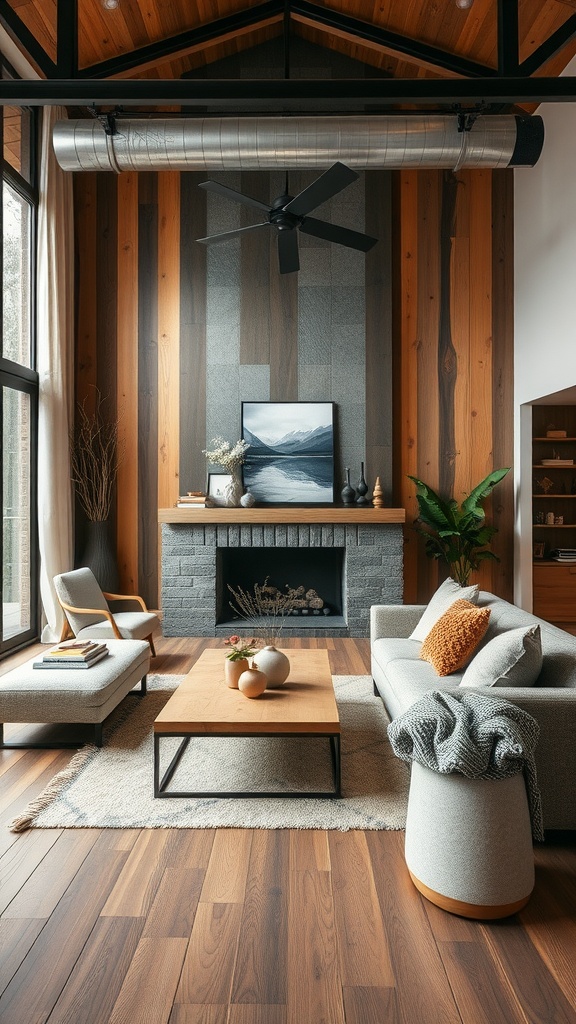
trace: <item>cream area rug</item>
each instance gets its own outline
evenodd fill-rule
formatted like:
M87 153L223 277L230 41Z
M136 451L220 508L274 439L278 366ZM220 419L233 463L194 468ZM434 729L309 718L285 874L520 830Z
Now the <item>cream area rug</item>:
M131 694L106 722L103 748L83 747L72 759L68 767L53 779L46 790L10 824L13 832L33 828L215 828L219 827L398 830L405 826L410 767L393 755L387 736L388 719L380 698L374 696L371 676L335 676L334 683L341 723L342 797L338 799L307 798L306 792L332 789L330 753L328 739L193 737L169 786L175 790L244 791L299 789L302 797L158 798L153 797L153 722L182 677L156 675L148 678L149 693L143 699ZM161 740L162 772L166 769L177 747L178 740Z

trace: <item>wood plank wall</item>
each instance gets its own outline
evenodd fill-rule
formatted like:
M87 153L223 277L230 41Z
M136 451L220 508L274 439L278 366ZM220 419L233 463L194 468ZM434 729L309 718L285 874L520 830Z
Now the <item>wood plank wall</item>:
M406 507L409 524L417 513L410 473L458 496L472 487L492 468L512 464L512 423L513 294L512 173L470 170L466 172L408 171L393 174L393 276L382 295L380 271L368 261L366 273L367 334L373 338L384 302L393 302L393 366L374 361L374 348L366 353L367 439L383 449L392 442L394 473L392 504ZM182 477L201 487L183 437L200 436L206 413L206 250L193 241L206 233L206 207L191 201L202 175L190 174L77 175L75 181L77 282L76 390L78 399L92 402L96 385L118 415L124 454L118 481L116 528L122 589L141 593L152 607L158 603L157 506L173 504ZM242 343L251 362L271 360L271 398L297 397L295 347L286 343L287 334L296 336L297 298L294 279L273 274L251 282L251 296L271 323L267 339L242 332ZM502 562L486 565L478 576L483 586L509 598L512 592L513 493L511 475L497 490L491 514L499 530L493 545ZM421 540L408 525L405 548L405 601L426 601L444 575L442 568L425 557ZM392 439L377 408L380 374L394 374L394 429ZM250 175L251 194L258 182Z
M420 477L445 496L453 495L459 500L493 469L513 464L513 283L512 174L478 170L461 172L413 171L399 172L395 181L395 451L395 493L407 512L408 525L417 515L416 491L407 474ZM476 576L482 587L512 598L513 549L513 505L512 474L508 475L486 507L499 531L492 546L501 563L486 562ZM441 563L425 558L422 539L407 525L405 549L405 603L426 601L446 573Z

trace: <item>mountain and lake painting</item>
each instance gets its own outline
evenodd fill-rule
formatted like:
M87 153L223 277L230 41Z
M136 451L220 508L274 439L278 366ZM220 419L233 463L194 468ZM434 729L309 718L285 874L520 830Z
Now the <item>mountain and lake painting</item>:
M242 402L242 437L251 446L246 453L243 469L244 485L261 504L331 504L334 499L334 403L328 402Z

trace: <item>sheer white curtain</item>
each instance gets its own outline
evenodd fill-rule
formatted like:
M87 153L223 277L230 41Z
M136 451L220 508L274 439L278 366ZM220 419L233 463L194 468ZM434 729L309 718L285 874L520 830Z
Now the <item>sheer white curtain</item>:
M73 206L72 175L61 172L52 149L52 129L54 122L67 116L64 107L45 107L43 111L38 222L37 267L37 366L39 375L38 484L38 519L40 560L40 585L44 622L42 640L49 643L59 639L62 622L62 615L52 584L53 575L73 568L73 494L70 476L69 447L69 429L73 419L73 365L74 323Z

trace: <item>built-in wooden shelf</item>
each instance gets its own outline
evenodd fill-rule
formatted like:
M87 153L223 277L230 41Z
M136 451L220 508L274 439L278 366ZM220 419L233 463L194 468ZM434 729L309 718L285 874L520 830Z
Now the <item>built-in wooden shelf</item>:
M196 509L178 508L159 509L157 522L169 524L252 524L256 523L281 524L362 524L366 525L385 524L404 524L406 515L405 509L389 508L321 506L299 507L287 507L269 506L271 507L235 508L225 508L221 507Z

